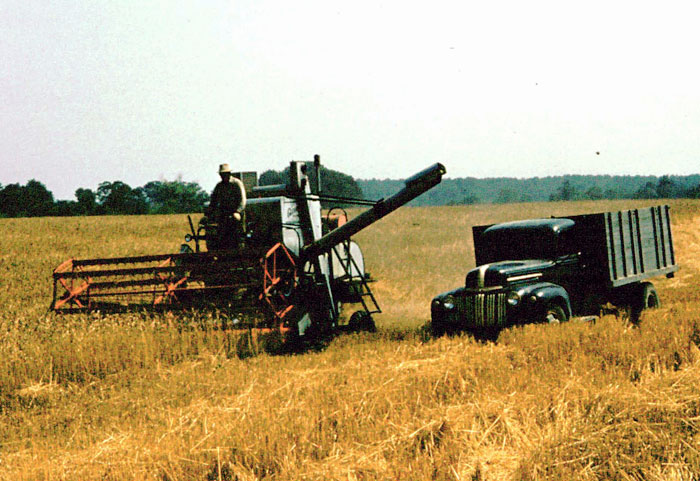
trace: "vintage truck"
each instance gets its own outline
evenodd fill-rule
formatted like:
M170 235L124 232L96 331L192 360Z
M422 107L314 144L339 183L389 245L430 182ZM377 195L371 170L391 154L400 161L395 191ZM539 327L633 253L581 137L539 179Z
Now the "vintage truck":
M604 306L615 306L627 312L631 321L636 322L642 310L659 306L659 298L653 285L648 279L657 276L673 277L678 268L673 247L669 206L657 206L630 210L583 215L516 221L472 228L476 266L466 274L465 286L436 296L431 302L431 330L435 336L464 330L478 337L492 338L508 326L536 322L556 323L569 320L573 316L599 315Z

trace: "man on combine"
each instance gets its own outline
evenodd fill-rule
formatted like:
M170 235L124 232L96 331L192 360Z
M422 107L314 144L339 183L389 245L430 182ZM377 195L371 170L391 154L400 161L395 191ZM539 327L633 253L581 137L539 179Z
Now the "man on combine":
M239 243L243 233L243 214L246 204L246 194L243 182L232 175L228 164L220 164L219 173L221 180L215 187L212 193L209 206L206 211L209 220L217 225L215 232L211 232L212 237L207 239L208 248L216 250L221 249L234 249L239 247Z

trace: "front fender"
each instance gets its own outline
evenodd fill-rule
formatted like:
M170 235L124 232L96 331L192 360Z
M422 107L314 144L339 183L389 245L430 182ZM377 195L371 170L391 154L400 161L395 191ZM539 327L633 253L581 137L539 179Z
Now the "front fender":
M463 322L462 313L459 306L464 296L464 288L460 287L437 295L431 302L431 323L433 334L437 335L441 335L445 333L452 332ZM452 309L446 308L445 303L447 298L452 298Z
M519 295L526 310L532 313L538 313L543 312L546 306L551 302L557 302L564 310L569 318L572 314L571 302L568 292L561 286L553 283L545 282L527 285L515 290Z

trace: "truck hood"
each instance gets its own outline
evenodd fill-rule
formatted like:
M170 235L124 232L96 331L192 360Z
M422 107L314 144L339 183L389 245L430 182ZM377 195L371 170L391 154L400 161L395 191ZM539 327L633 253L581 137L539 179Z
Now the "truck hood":
M469 271L466 277L465 286L472 289L500 286L504 286L515 283L522 282L531 282L541 277L545 272L556 264L550 260L515 260L513 261L502 261L483 265Z

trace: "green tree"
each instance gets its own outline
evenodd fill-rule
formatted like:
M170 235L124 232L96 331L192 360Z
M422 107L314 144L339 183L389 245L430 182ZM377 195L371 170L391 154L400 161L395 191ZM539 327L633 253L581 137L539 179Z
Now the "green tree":
M622 191L618 189L609 188L607 189L606 189L603 195L605 199L618 199L625 198L625 193Z
M509 188L502 188L499 192L495 202L500 204L505 203L510 203L517 202L520 198L519 194L516 190Z
M588 188L583 196L587 199L595 200L599 200L604 198L604 195L602 190L599 186L595 185Z
M667 175L660 177L657 183L656 188L656 194L658 198L677 198L680 194L679 189L675 182Z
M100 205L104 210L106 214L144 214L148 213L148 204L143 190L139 188L133 189L126 184L120 181L103 182L98 186L97 193L97 199Z
M28 216L45 216L50 215L54 204L53 194L46 188L44 184L32 178L24 187L24 192L25 208Z
M77 209L80 214L85 215L92 215L97 213L97 203L96 194L91 189L79 188L75 192L75 196L77 200Z
M281 172L276 171L272 170L267 170L261 174L258 180L258 184L262 186L270 185L286 184L286 179Z
M638 199L654 199L658 197L655 184L652 182L647 182L644 186L639 188L633 195L633 198Z
M321 189L323 194L342 197L360 199L364 199L362 191L353 177L349 175L333 170L321 166Z
M174 213L184 213L201 212L209 198L208 194L196 183L192 182L186 183L179 178L174 181L155 181L147 183L143 188L143 190L153 213L167 214Z
M54 203L52 211L52 215L57 216L70 216L81 215L82 213L78 202L70 200L69 201L63 200L59 200Z
M364 199L363 193L353 176L321 166L321 186L322 194L333 196L360 199ZM289 167L282 172L270 170L266 171L260 176L258 181L259 185L268 185L285 184L289 176ZM324 202L324 206L329 205L340 205L336 202L328 203ZM313 187L311 192L316 193ZM315 185L312 181L311 186Z
M23 186L17 183L5 186L0 192L0 213L7 217L40 216L44 216L51 215L54 204L53 194L39 181L32 179Z
M17 183L13 183L5 186L0 193L0 210L5 217L18 217L26 215L24 193L23 187Z
M578 199L580 196L578 189L574 186L566 179L557 190L556 192L550 196L550 201L569 201Z
M694 187L690 188L685 195L689 198L693 198L695 199L700 198L700 184L699 184Z

